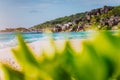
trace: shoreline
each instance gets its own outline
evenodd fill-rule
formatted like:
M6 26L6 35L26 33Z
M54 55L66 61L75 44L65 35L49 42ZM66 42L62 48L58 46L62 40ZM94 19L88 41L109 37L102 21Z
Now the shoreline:
M11 49L17 48L17 45L16 47L12 47L8 48L0 49L0 62L7 64L13 67L14 68L20 69L19 68L19 66L15 60L15 58L13 57ZM51 45L49 40L44 40L46 41L41 40L43 41L39 40L41 41L37 41L30 43L27 44L30 49L34 54L34 55L39 56L41 55L43 50L47 48L47 49L51 49ZM84 39L70 39L70 44L72 45L73 49L77 50L75 51L80 51L81 47L80 47L83 40L86 40ZM63 49L64 51L64 47L60 47L65 45L64 44L66 40L54 40L55 45L59 51L60 48L62 52Z

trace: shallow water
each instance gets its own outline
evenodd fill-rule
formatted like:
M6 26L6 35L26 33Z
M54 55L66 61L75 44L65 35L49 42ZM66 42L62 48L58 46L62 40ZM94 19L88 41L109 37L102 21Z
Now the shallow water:
M22 33L21 33L25 41L28 43L34 42L40 40L47 40L50 38L48 37L52 37L54 40L67 39L85 39L90 37L93 32L69 32L55 33L45 33L31 32L24 32ZM10 47L16 46L17 45L17 41L16 37L17 33L13 32L8 32L10 33L0 33L0 49ZM115 31L109 31L113 33Z

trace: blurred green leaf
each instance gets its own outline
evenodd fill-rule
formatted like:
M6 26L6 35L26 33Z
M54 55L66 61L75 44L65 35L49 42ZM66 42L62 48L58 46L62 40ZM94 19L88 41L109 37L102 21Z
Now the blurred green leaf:
M24 74L22 72L15 70L4 64L1 65L1 66L3 74L4 74L4 80L24 80Z
M51 38L50 43L50 47L47 47L50 49L45 48L42 54L39 59L37 59L27 46L26 44L20 35L18 35L18 39L19 45L17 49L12 49L13 53L14 56L20 65L21 69L22 67L21 71L16 71L3 64L2 66L2 70L4 74L4 79L7 80L120 80L120 39L120 35L114 35L110 33L106 32L100 32L102 33L98 33L92 40L87 40L83 42L82 47L82 51L76 52L75 49L72 48L72 46L69 41L66 41L65 46L63 51L59 51L56 46L53 40Z

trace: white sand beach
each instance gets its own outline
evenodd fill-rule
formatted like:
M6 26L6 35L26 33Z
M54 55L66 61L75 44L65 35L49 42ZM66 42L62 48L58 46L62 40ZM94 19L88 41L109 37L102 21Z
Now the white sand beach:
M35 55L40 56L40 55L44 49L48 49L47 50L49 49L49 53L51 53L53 51L51 46L50 41L44 40L46 41L38 41L28 44L28 45L31 49L33 53L34 51ZM15 60L12 54L12 53L11 49L16 47L14 47L10 48L0 49L0 62L1 62L11 65L12 67L19 68L19 66ZM71 39L70 42L71 43L73 48L77 51L80 51L81 47L81 42L84 40L78 39ZM65 42L65 40L57 40L56 39L55 44L58 50L59 49L60 50L61 48L61 51L65 48L63 47Z

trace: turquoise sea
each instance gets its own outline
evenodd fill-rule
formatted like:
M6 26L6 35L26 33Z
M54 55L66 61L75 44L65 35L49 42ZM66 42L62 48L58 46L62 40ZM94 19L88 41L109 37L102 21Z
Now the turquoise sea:
M40 40L38 41L43 40L48 40L48 35L50 37L51 35L54 40L67 39L85 39L90 37L91 33L94 33L92 32L69 32L55 33L45 33L31 32L23 32L25 33L21 33L21 34L23 37L25 41L25 42L30 43L34 42ZM8 47L12 47L17 45L17 41L16 37L17 33L13 32L8 32L10 33L0 33L0 49L7 48ZM111 31L112 33L114 32L112 31Z

